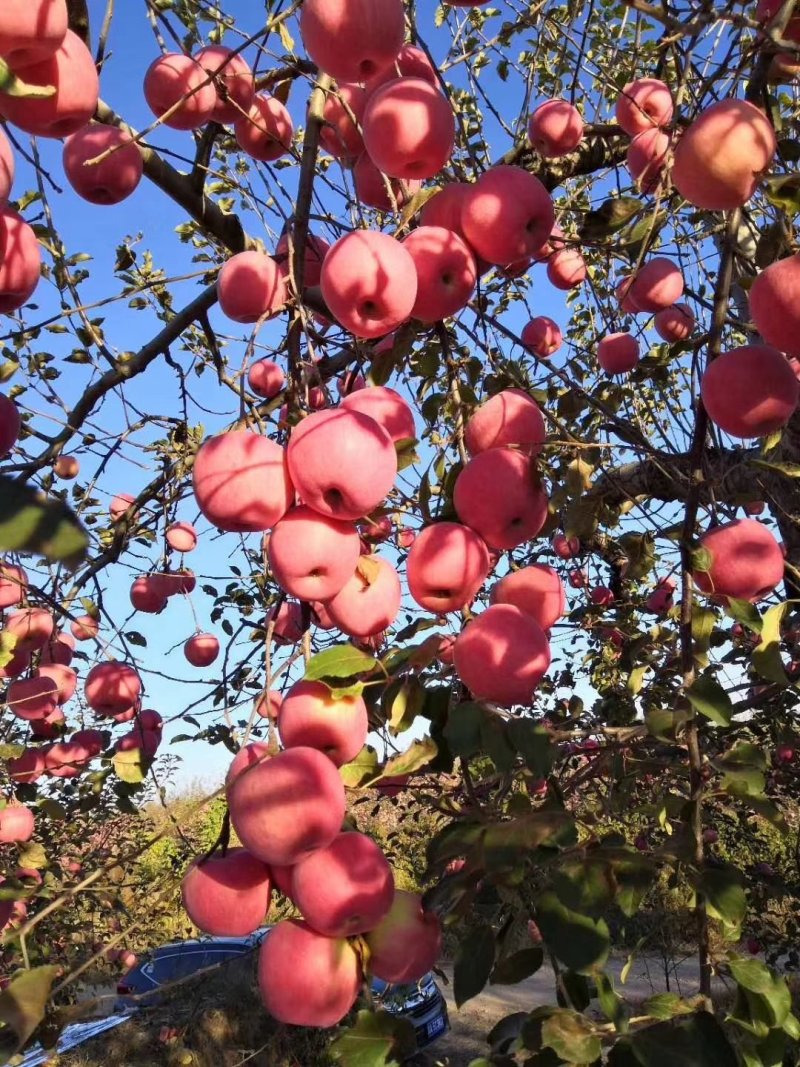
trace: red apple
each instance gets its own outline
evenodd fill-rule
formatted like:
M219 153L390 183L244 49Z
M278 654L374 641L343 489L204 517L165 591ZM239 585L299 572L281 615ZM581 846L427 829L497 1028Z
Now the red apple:
M719 356L709 364L701 381L701 399L710 419L723 430L732 436L747 439L766 436L786 425L795 410L800 394L800 384L785 356L776 349L766 345L750 345L733 349Z
M160 576L142 575L133 580L130 591L130 600L134 608L139 611L156 614L161 612L166 606L167 600L159 583L155 579Z
M343 404L342 408L313 413L292 429L287 451L288 468L296 490L304 503L322 515L341 520L354 520L369 513L380 504L392 488L397 471L397 456L391 437L376 420Z
M64 732L66 719L63 711L60 707L56 707L43 717L29 720L30 727L32 736L38 739L49 740L54 740Z
M141 180L143 172L143 158L138 146L132 142L130 135L115 127L99 125L89 125L75 133L65 141L63 153L63 164L66 177L72 187L83 199L98 205L112 205L120 203L133 193ZM114 153L98 164L87 166L87 162L101 155L111 148Z
M460 520L480 535L490 547L498 549L511 549L534 537L542 527L547 517L548 497L538 478L529 455L510 448L492 448L473 457L456 478L453 496L453 503Z
M468 420L465 429L464 442L469 453L474 456L485 451L511 445L523 448L528 454L535 455L540 452L546 436L544 417L537 403L521 389L506 389L485 401Z
M300 30L303 43L309 56L318 67L339 82L362 82L391 67L402 47L405 31L405 21L402 0L305 0L300 14Z
M308 232L304 248L303 265L303 283L305 287L314 287L320 284L322 265L330 247L329 242L323 238ZM289 262L290 245L288 233L284 232L275 249L275 259L287 280L291 274Z
M54 53L63 42L68 28L68 12L66 0L4 0L0 13L0 54L13 70L18 70L46 59Z
M584 133L584 123L579 111L571 104L564 100L552 99L538 106L530 117L528 125L528 135L533 148L544 158L559 158L569 154L576 150L582 142Z
M756 278L749 291L749 310L756 327L766 343L791 355L800 355L800 255L796 254L779 260L766 267Z
M631 176L643 193L654 193L661 182L671 145L670 136L658 127L652 127L634 136L627 149L626 162Z
M361 85L345 82L327 90L323 111L324 124L320 132L320 142L325 151L345 164L354 162L364 151L364 145L361 129L368 96Z
M238 118L234 125L234 134L239 147L249 156L255 160L269 162L279 159L291 150L294 132L291 116L282 102L275 97L260 93L255 98L246 115Z
M604 608L613 605L615 598L612 590L604 586L598 586L590 591L589 598L593 605Z
M292 1025L325 1028L334 1026L344 1018L354 1005L362 983L362 975L360 959L353 945L345 938L328 938L314 931L304 922L293 919L281 921L274 926L262 943L259 951L258 980L261 997L266 1011L279 1022Z
M437 72L427 55L422 49L406 43L398 53L392 66L366 80L366 93L370 94L397 77L418 78L425 80L435 87L439 87L439 80Z
M475 289L477 274L474 256L466 242L453 231L443 227L420 226L407 236L402 243L414 260L418 279L417 296L411 316L425 323L432 323L455 315L468 304Z
M266 617L265 623L268 628L272 623L272 639L278 646L295 644L302 639L305 630L303 620L303 608L297 601L288 601L284 600L276 612L273 605Z
M206 633L197 633L188 639L184 645L184 655L191 665L202 668L210 665L217 659L220 649L219 641L214 635Z
M341 407L350 411L355 411L369 417L382 426L394 443L417 438L413 413L407 401L396 391L386 386L371 386L350 393L342 399Z
M248 773L251 768L271 759L273 754L267 742L253 742L241 748L232 761L227 772L225 781L226 789L230 787L234 780L243 774Z
M247 377L249 388L257 395L269 400L275 397L285 387L286 377L282 368L276 362L266 359L262 359L253 364L249 369Z
M771 163L776 150L776 136L771 123L761 110L749 101L731 98L719 101L704 110L682 134L676 146L672 171L672 181L680 195L697 207L709 210L730 210L742 206L750 199Z
M110 516L113 522L116 522L127 516L127 514L135 502L135 497L130 494L125 493L118 494L113 498L109 507Z
M464 236L477 255L491 264L505 265L535 254L550 236L555 220L552 200L546 188L533 174L517 166L500 165L487 170L469 190L464 198L461 220Z
M670 123L673 112L673 102L669 87L662 81L652 78L643 78L626 84L616 102L616 118L622 129L632 137L653 127L663 127Z
M17 678L9 684L6 694L6 702L10 711L19 718L26 721L45 718L57 709L58 684L51 677L41 676L32 678Z
M388 914L395 892L392 870L380 847L370 838L358 832L342 832L327 847L316 850L293 867L291 897L306 921L315 931L329 937L347 937L370 931Z
M193 468L193 490L199 508L208 521L222 530L234 532L255 532L267 530L282 518L293 501L294 489L290 478L285 451L280 445L268 438L247 430L236 430L206 440L198 451Z
M322 266L321 281L322 294L332 314L344 328L361 338L379 337L393 330L410 316L417 295L417 277L413 259L400 242L390 235L375 231L357 230L348 234L333 245Z
M185 522L177 522L169 526L166 531L166 539L168 544L173 550L185 553L192 551L197 547L198 540L196 530L192 524Z
M217 100L210 118L214 121L223 124L232 124L248 112L255 96L255 83L252 70L243 56L219 44L204 47L194 55L194 59L206 73L214 75L214 84Z
M40 748L26 748L19 757L13 757L6 760L7 773L14 784L29 784L39 779L45 771L45 750Z
M227 791L232 825L243 845L267 864L292 865L314 850L326 847L340 831L345 812L345 792L337 767L324 753L309 747L298 747L283 751L267 760L253 765L229 781Z
M604 336L598 345L596 354L599 365L607 373L612 375L628 373L634 369L638 364L640 356L639 344L634 336L626 332L619 332Z
M321 682L300 680L288 691L281 704L278 719L278 726L282 743L287 750L303 746L322 751L338 767L353 760L366 743L368 726L366 705L360 696L335 698L328 687Z
M80 469L80 465L77 457L69 455L60 455L54 464L54 472L57 477L63 480L71 480L78 476Z
M274 259L259 251L249 250L235 255L226 261L219 274L217 285L220 308L227 317L238 323L253 324L264 318L273 317L286 303L289 296L285 275Z
M329 518L305 506L294 507L275 527L270 538L268 553L269 564L276 581L289 594L303 600L327 600L336 595L352 575L360 555L360 542L357 531L352 524Z
M450 182L426 201L420 212L419 221L421 226L430 227L442 227L455 233L466 242L466 238L462 228L461 219L464 204L469 194L471 186L464 182Z
M14 652L10 661L4 666L0 668L0 679L6 679L18 677L29 670L31 663L31 652Z
M769 529L757 520L744 518L711 529L700 538L700 545L710 556L706 571L695 571L694 579L700 589L706 593L752 601L759 600L770 594L784 577L784 558L778 543Z
M67 666L71 663L76 645L76 640L71 633L56 630L41 648L40 659L41 664L54 663L59 663Z
M361 557L352 576L332 599L328 600L326 606L330 618L341 631L350 636L365 638L377 634L391 626L399 612L402 594L400 580L395 568L384 559L372 555Z
M691 308L685 303L676 303L675 305L659 310L654 317L654 328L661 338L669 343L685 340L693 333L695 325L695 318Z
M9 198L15 177L15 159L12 147L7 136L4 131L0 133L0 209L5 207Z
M456 640L454 651L454 665L459 678L477 700L486 700L505 706L529 703L537 686L544 676L550 664L550 647L545 633L535 619L511 604L497 604L489 607L464 628Z
M361 204L386 212L402 208L420 189L422 182L416 179L389 178L379 169L365 151L356 160L353 170L353 177L356 195ZM391 188L393 203L387 188L387 184Z
M17 640L14 651L23 653L41 649L53 633L54 623L53 617L47 610L40 608L25 608L9 615L6 619L4 628L6 633L15 635Z
M411 596L425 610L439 614L459 610L471 602L481 587L489 571L490 561L486 544L478 535L466 526L450 522L442 522L426 527L416 538L407 556L407 578Z
M3 562L0 566L0 610L20 604L28 584L28 577L22 566Z
M563 585L557 573L552 567L542 564L532 564L508 574L492 587L490 598L490 604L512 604L536 620L542 630L548 631L566 612L566 598Z
M387 982L403 984L420 981L436 964L442 949L442 932L440 922L434 914L423 909L421 895L397 889L390 910L377 926L369 932L366 939L370 952L370 969L375 976Z
M12 209L4 208L0 213L0 313L8 314L21 308L32 296L39 282L41 273L41 254L39 244L33 229ZM8 438L8 429L5 424L14 420L7 405L14 402L4 397L3 410L0 410L0 423L4 424L0 440L0 456Z
M403 77L392 80L371 94L364 113L363 135L366 151L377 167L388 176L405 179L424 179L433 177L447 164L453 150L455 135L455 120L449 99L427 81L421 78Z
M684 293L684 281L681 272L670 260L663 257L654 257L644 264L635 275L630 285L629 293L633 302L640 311L656 312L669 307L677 302Z
M56 698L58 705L63 705L71 699L77 689L77 674L71 667L55 663L41 664L36 672L35 677L39 677L52 679L57 687L57 694Z
M46 58L24 67L23 79L28 85L55 88L55 93L45 97L14 96L0 91L0 115L26 133L43 137L58 138L73 134L88 124L96 109L99 95L99 78L93 57L84 43L73 31L67 30L63 40L54 52Z
M77 617L71 622L70 627L71 633L76 641L85 641L94 639L97 635L99 631L99 620L89 614Z
M193 861L183 879L181 891L183 905L192 922L204 933L216 937L239 937L251 934L262 924L269 909L271 890L270 869L243 848L231 848L224 855L215 854L205 859Z
M190 56L178 53L167 53L156 59L146 71L143 88L145 99L153 114L171 128L181 130L197 129L211 120L218 101L216 88L205 69Z
M563 248L556 251L548 258L546 271L548 279L555 288L565 291L578 287L587 278L587 271L585 262L580 252L574 248Z
M116 661L108 661L94 665L86 676L84 687L84 694L87 704L99 715L110 715L123 712L136 705L142 694L142 684L139 675L131 665Z
M0 809L0 844L19 843L27 842L32 836L35 824L34 814L30 809L20 804L9 804L4 808Z
M544 316L539 316L532 319L524 328L520 336L521 343L540 358L548 358L561 348L563 340L560 328L551 318Z
M256 705L256 714L271 721L277 721L283 700L283 694L278 690L271 690L261 695Z

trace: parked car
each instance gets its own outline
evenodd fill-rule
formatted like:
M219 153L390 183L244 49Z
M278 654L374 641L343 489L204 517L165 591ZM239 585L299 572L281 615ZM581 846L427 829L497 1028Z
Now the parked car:
M152 1004L157 1000L162 986L190 976L205 969L242 957L256 950L271 928L265 927L246 937L210 937L172 942L153 950L125 974L118 983L115 1010L122 1011L138 1005ZM447 1031L450 1026L446 1003L433 975L428 973L417 983L394 985L375 978L372 983L372 991L377 1005L410 1021L415 1029L419 1049L426 1047Z

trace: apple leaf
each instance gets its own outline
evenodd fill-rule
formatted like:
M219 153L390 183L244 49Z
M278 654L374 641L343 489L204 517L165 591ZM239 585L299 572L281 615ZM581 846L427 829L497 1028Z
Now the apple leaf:
M709 1013L700 1011L690 1015L685 1015L641 1029L624 1043L636 1054L633 1061L644 1067L709 1067L737 1067L738 1059L719 1022ZM610 1062L616 1064L626 1062L612 1057Z
M566 908L554 892L546 892L539 897L536 907L536 921L548 945L559 959L569 968L579 973L586 973L605 965L610 951L610 936L608 927L603 919L597 919Z
M491 984L515 984L531 976L539 970L543 963L544 956L542 948L538 946L522 949L496 963L490 977Z
M59 972L59 968L55 966L42 966L17 973L6 988L0 995L0 1019L13 1033L16 1038L14 1053L22 1049L43 1019L52 984Z
M709 674L703 674L698 677L686 692L689 701L696 710L718 725L729 727L733 713L733 706L729 696L713 676Z
M465 1002L479 994L487 983L494 964L496 943L494 932L489 925L480 925L470 930L459 946L454 965L454 995L457 1007L461 1007Z
M596 1062L600 1057L602 1051L600 1038L594 1033L591 1021L574 1011L562 1010L553 1012L542 1024L541 1036L542 1046L552 1048L560 1057L567 1057L569 1063L582 1065Z
M382 1010L375 1012L363 1010L358 1012L355 1024L343 1032L332 1044L329 1051L335 1060L349 1067L388 1067L401 1063L414 1053L417 1047L414 1026L409 1020Z
M373 672L378 665L378 660L373 656L348 644L340 644L324 650L312 657L307 665L304 677L306 681L318 680L326 684L330 681L348 681ZM338 691L342 687L337 685L329 687Z
M780 654L781 623L788 606L787 602L772 607L763 615L760 643L753 651L751 659L752 666L760 676L770 681L785 685L789 683Z
M71 509L60 498L44 496L40 491L0 475L0 551L25 551L44 556L47 560L76 564L85 558L89 540L87 533Z
M144 780L152 761L146 757L141 749L136 748L128 750L116 752L112 760L115 772L122 781L134 785L139 784Z
M369 745L365 745L355 759L341 766L339 772L346 788L356 788L369 780L374 778L378 769L378 760L376 750Z
M438 753L438 747L435 741L429 737L412 742L410 747L402 753L386 762L384 766L380 777L391 777L410 774L431 762Z

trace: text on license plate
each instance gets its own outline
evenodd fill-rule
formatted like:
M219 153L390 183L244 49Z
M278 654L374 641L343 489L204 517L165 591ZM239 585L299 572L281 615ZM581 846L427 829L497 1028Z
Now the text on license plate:
M427 1023L427 1033L428 1037L432 1037L442 1032L445 1028L445 1023L444 1016L440 1015Z

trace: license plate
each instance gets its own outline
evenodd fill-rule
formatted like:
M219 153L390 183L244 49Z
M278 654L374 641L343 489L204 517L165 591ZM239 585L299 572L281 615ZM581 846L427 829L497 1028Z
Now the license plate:
M444 1031L445 1027L445 1020L443 1015L440 1015L427 1023L427 1037L433 1037Z

